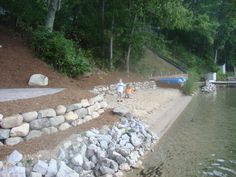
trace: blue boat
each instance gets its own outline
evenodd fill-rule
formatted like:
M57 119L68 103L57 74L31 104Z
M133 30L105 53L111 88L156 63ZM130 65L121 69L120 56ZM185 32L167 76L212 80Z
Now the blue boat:
M163 84L178 85L182 85L181 86L187 81L187 78L185 77L173 77L171 78L161 78L160 77L159 82Z

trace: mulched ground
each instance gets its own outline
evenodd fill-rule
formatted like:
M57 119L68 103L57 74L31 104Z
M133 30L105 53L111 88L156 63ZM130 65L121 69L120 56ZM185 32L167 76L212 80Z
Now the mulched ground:
M80 133L90 129L94 127L98 128L98 129L105 125L112 125L119 121L119 117L112 114L110 110L108 110L98 118L87 122L83 124L69 129L64 131L62 131L48 135L42 135L41 137L33 139L29 141L20 143L14 146L6 146L0 147L0 159L2 160L14 150L16 149L20 152L24 154L33 154L39 151L44 150L48 150L48 151L52 150L63 141L65 140L72 135Z

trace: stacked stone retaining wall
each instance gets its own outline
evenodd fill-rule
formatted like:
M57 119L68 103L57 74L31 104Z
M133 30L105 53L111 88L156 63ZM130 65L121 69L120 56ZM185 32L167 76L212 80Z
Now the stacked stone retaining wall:
M50 108L37 111L34 111L20 114L20 113L11 116L5 117L0 113L0 144L13 145L20 143L20 142L29 140L34 138L39 137L44 134L54 133L58 131L65 130L73 126L76 126L92 119L97 118L103 113L107 106L107 104L104 100L103 95L98 95L89 99L84 99L79 103L77 103L65 106L63 105L59 105L55 108Z

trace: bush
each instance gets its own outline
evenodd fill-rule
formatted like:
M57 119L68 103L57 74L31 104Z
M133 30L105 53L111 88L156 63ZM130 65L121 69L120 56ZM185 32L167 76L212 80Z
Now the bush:
M34 32L33 31L32 43L35 50L38 55L47 63L51 65L56 69L61 72L67 74L67 75L72 77L85 72L90 71L90 66L86 58L84 53L81 51L76 51L73 41L66 39L62 33L56 32L50 32L45 29L40 29Z
M195 92L198 88L198 84L197 83L200 79L200 77L198 73L194 70L190 70L188 73L188 79L184 85L183 87L183 91L186 95L190 95L194 93L194 90Z

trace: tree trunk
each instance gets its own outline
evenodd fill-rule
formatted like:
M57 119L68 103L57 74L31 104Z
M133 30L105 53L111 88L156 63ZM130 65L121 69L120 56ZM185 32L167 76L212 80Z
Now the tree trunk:
M110 41L110 69L112 72L113 68L113 33L114 19L114 15L112 18L111 32Z
M101 48L102 52L101 50L102 54L101 52L102 55L102 59L103 58L105 57L105 53L104 38L104 27L105 13L105 0L102 0L101 13L102 13L101 16L101 26L102 24L101 33Z
M131 42L128 47L128 50L126 60L126 72L129 73L130 71L130 60L131 46L132 48L131 44ZM137 20L137 13L134 18L133 25L131 32L131 36L130 34L131 38L132 38L134 32L136 20Z
M56 12L59 6L59 0L49 0L48 12L47 15L46 19L45 26L48 30L52 32L53 30L53 28L55 17Z
M129 73L130 71L130 58L131 48L131 44L129 44L127 56L126 61L126 72Z
M215 50L214 63L217 64L218 53L218 49L215 49Z

